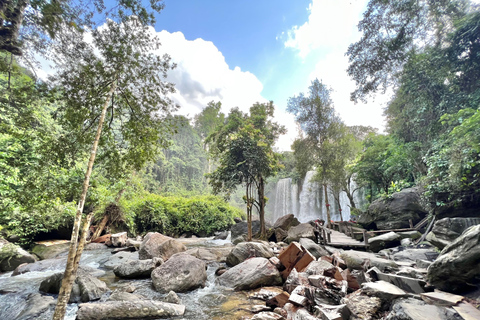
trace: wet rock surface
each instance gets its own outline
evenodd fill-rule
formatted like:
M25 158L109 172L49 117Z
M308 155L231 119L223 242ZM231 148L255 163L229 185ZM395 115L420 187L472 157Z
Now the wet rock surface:
M162 258L165 262L173 255L177 253L186 251L186 247L179 241L169 237L163 235L159 233L148 233L143 240L138 253L139 255L139 259L151 259L155 257Z
M31 254L26 251L19 246L0 238L0 272L11 271L15 270L19 265L26 263L32 263L36 261L36 258Z
M206 268L205 262L190 255L185 253L179 253L174 255L166 262L154 270L151 274L152 281L154 286L157 291L166 293L170 291L181 292L186 292L200 287L204 287L207 279Z
M235 246L226 259L227 265L231 266L235 266L244 261L248 258L257 257L261 257L269 259L274 256L273 251L267 243L259 242L241 242Z
M257 258L252 258L245 261L228 270L219 277L218 278L218 284L225 286L230 287L236 290L245 290L252 289L263 286L276 285L280 285L282 281L280 274L276 267L265 258L259 257Z

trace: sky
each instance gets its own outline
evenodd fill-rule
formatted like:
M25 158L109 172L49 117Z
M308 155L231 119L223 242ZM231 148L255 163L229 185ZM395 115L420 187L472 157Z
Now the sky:
M288 133L280 138L276 145L279 151L289 150L297 134L297 129L292 115L286 112L288 98L307 91L312 80L317 78L333 89L332 96L336 110L347 125L368 125L383 131L385 124L382 114L388 96L379 94L365 104L350 102L349 96L356 86L346 73L348 59L345 55L348 45L361 39L357 26L366 7L368 0L290 0L262 1L164 0L165 8L158 17L155 29L162 43L161 51L168 53L177 64L177 68L169 73L168 80L176 84L177 91L173 98L181 107L179 113L191 117L202 110L210 101L222 101L222 112L227 113L235 106L246 112L253 103L272 100L276 106L275 120L287 127Z

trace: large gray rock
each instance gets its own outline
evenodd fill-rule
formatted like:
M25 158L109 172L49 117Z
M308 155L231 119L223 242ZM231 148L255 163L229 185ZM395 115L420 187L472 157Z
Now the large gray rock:
M248 232L248 223L245 221L243 221L232 225L231 230L231 239L235 239L244 236L246 236ZM255 237L260 231L260 222L259 220L255 220L253 221L252 222L252 236Z
M114 291L109 297L107 300L108 301L130 301L145 300L145 298L139 295L133 293L118 291Z
M117 277L130 279L139 278L147 278L151 276L151 272L157 267L164 263L163 259L159 258L152 258L154 259L138 260L134 260L128 261L115 267L113 271Z
M364 265L367 264L372 267L376 267L382 271L389 270L398 270L398 265L394 261L388 260L381 258L376 257L373 253L364 252L360 251L349 250L342 252L341 257L345 262L350 270L355 269L362 270Z
M405 291L390 283L382 280L374 282L366 282L362 284L362 292L366 293L370 296L374 296L379 298L383 301L388 302L394 300L394 299L409 296Z
M122 232L120 233L112 234L110 238L110 240L111 246L116 247L125 247L128 236L127 238L127 232Z
M253 289L264 286L271 286L280 285L282 282L282 278L279 272L275 266L269 262L269 259L259 257L255 258L249 259L228 270L217 279L218 283L221 285L234 288L236 290L246 290Z
M265 243L259 242L242 242L237 244L227 257L226 262L228 266L234 266L244 261L250 257L263 257L268 259L274 256L274 254L270 246Z
M385 234L384 234L368 239L369 249L374 252L377 252L383 249L388 248L395 247L399 245L400 245L400 243L401 237L397 234L394 232L389 232Z
M326 261L322 260L317 260L319 261L313 261L309 264L305 270L305 272L309 275L323 275L325 270L334 268L336 267L332 264Z
M109 257L107 261L103 264L106 269L113 269L119 265L129 261L138 261L139 257L139 256L138 252L118 252Z
M430 260L430 257L434 257L439 253L437 253L431 249L422 249L410 248L398 252L393 254L393 259L396 261L400 261L415 262L418 260Z
M89 274L81 268L78 268L77 275L71 293L69 302L85 302L99 300L103 294L109 291L105 282L102 281ZM41 282L39 290L42 292L54 294L58 294L60 289L63 277L63 273L56 273Z
M174 255L166 262L159 267L153 270L151 275L154 287L158 292L166 293L170 291L181 292L186 292L200 287L204 287L207 279L206 268L205 262L190 255L185 253L179 253Z
M296 217L292 214L288 214L286 215L281 217L274 223L273 228L275 229L280 228L286 231L288 231L292 226L296 226L300 224L300 223Z
M322 256L329 256L330 254L321 246L315 243L313 240L305 238L301 238L299 241L300 245L301 245L311 253L314 257L318 259Z
M21 312L15 319L18 320L35 320L40 318L45 312L54 307L56 301L54 297L42 295L38 293L33 293L35 294L31 294L27 297L27 301L25 307Z
M146 259L151 259L155 257L162 258L165 262L173 255L177 253L186 251L186 247L179 241L169 237L163 235L159 233L148 233L145 237L140 247L139 252L139 257L141 260Z
M362 290L358 290L348 295L342 299L342 303L346 304L347 307L352 315L350 319L354 320L361 319L375 319L374 317L378 315L381 310L382 302L380 298L373 296L368 296L363 294Z
M388 199L378 199L373 202L365 213L361 214L357 222L367 229L375 228L381 230L386 230L404 228L409 228L409 220L412 220L413 224L417 223L426 216L427 212L421 204L419 190L418 188L409 188L393 194Z
M419 299L407 298L409 299L403 299L397 300L392 307L392 311L386 318L386 320L423 320L427 319L444 320L462 320L463 318L459 316L456 312L449 308L441 307L427 304Z
M301 238L305 238L313 240L315 240L315 237L314 230L313 226L308 223L303 223L296 226L292 226L288 231L288 233L287 237L285 241L288 243L290 243L294 241L298 242Z
M36 244L32 247L31 252L37 256L40 260L51 259L55 258L60 254L66 252L68 252L70 244L69 242L65 242L61 243L56 243L47 245L42 243Z
M457 238L468 228L472 226L480 224L480 218L446 218L435 221L432 231L428 234L426 239L434 245L442 249L453 241Z
M77 313L76 320L110 320L114 319L118 320L129 319L147 319L170 318L179 316L183 316L186 306L151 300L137 300L135 301L110 301L99 303L88 303L80 304Z
M26 263L32 263L36 261L35 257L17 245L11 243L5 240L0 238L0 272L4 272L11 271L15 270L19 265Z
M480 268L477 267L480 265L480 224L469 228L459 237L446 247L442 251L439 257L429 266L427 276L428 282L432 284L441 290L452 292L459 292L474 288L480 284Z

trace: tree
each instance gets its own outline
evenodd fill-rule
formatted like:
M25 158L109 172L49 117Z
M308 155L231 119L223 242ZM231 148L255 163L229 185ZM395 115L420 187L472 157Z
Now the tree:
M428 45L440 47L444 44L446 36L454 22L464 16L469 9L468 1L460 0L431 0L419 1L413 0L397 1L371 0L368 4L367 9L358 25L358 29L362 34L362 38L357 42L350 45L346 53L349 57L350 64L347 70L348 74L356 81L357 88L351 95L352 101L363 100L369 95L374 93L379 89L385 90L396 83L405 63L409 61L413 54L420 52Z
M86 231L78 239L89 182L97 152L97 147L101 147L99 158L112 164L113 174L119 174L122 169L140 169L147 160L152 160L160 147L166 143L165 134L170 130L164 115L175 109L171 101L166 95L174 91L173 85L163 81L168 70L172 67L168 56L160 57L152 52L160 44L148 28L142 25L136 17L130 17L120 25L110 20L101 28L91 31L93 41L91 45L83 41L83 36L76 33L71 35L76 42L69 42L70 46L76 44L75 49L63 46L59 47L57 65L62 67L54 81L62 98L63 106L58 110L62 123L69 133L67 142L76 146L63 150L71 153L73 157L93 141L82 191L78 204L65 272L53 319L63 319L69 296L85 241ZM88 229L89 217L83 222ZM104 125L108 112L108 120Z
M266 239L265 218L265 182L266 178L273 176L280 167L278 154L273 151L273 145L278 137L285 132L285 128L272 121L274 110L273 102L261 104L256 102L250 109L250 115L241 112L238 108L232 109L225 121L225 124L208 137L207 142L212 143L211 153L218 160L218 167L208 177L214 193L224 192L228 195L239 185L243 185L245 189L245 201L247 210L248 232L248 242L252 239L251 225L253 208L256 207L259 213L261 229L260 238Z
M341 131L342 124L340 119L336 113L330 95L330 89L316 78L309 88L309 95L306 96L302 93L288 99L287 111L295 115L295 119L299 124L306 137L300 138L298 142L294 143L294 152L297 154L302 151L297 148L308 146L311 151L311 165L317 166L317 176L324 188L324 194L327 210L327 218L329 226L330 224L330 211L327 194L327 184L332 180L333 176L336 153L336 149L335 142Z

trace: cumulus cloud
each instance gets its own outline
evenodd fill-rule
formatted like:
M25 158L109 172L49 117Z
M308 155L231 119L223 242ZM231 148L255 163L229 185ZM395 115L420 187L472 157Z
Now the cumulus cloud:
M349 44L358 41L361 35L358 31L357 25L362 16L367 0L358 1L338 0L334 1L326 0L313 0L308 9L310 13L308 19L303 25L292 27L287 33L287 39L284 43L284 47L296 50L301 58L309 57L309 61L313 61L310 79L318 78L325 84L333 89L331 96L337 111L347 125L363 125L375 127L383 131L385 127L385 121L383 115L383 109L390 98L391 93L379 94L367 103L354 104L350 99L350 94L355 88L355 84L346 73L348 65L348 59L345 55Z
M313 0L308 9L310 13L308 20L302 26L294 26L286 33L287 39L284 43L285 47L293 48L298 50L300 56L304 58L312 51L316 49L324 49L331 50L337 48L343 48L350 43L350 39L357 31L356 25L361 15L360 14L365 5L366 0L361 1L341 0Z
M181 106L180 113L191 116L199 112L212 100L222 102L222 111L226 113L233 107L237 107L246 112L253 103L268 101L260 95L264 87L254 74L247 71L243 71L238 67L230 68L226 62L224 56L212 42L201 39L187 40L181 32L170 33L164 30L157 33L163 46L159 50L158 54L167 53L178 66L168 73L168 80L175 83L177 92L173 95L173 99Z

